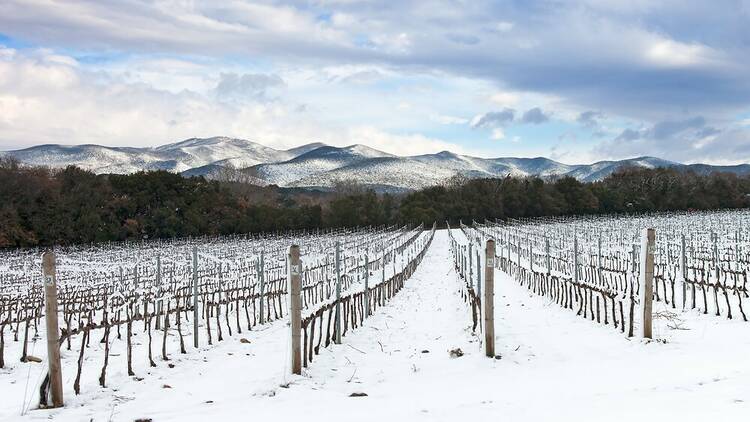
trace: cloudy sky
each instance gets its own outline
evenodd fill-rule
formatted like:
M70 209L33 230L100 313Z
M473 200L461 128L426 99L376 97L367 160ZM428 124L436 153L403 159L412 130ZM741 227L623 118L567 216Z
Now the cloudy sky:
M337 145L363 143L399 155L449 150L481 156L545 156L568 163L649 155L677 161L726 164L750 161L750 0L698 1L673 0L485 1L478 0L426 1L311 0L307 1L98 1L0 0L0 151L44 143L154 146L187 138L223 135L248 139L281 149L316 141Z

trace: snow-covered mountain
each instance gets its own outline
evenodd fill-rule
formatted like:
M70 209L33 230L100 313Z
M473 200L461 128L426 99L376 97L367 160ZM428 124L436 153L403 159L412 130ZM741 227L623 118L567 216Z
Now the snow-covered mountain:
M543 177L563 175L577 167L556 162L549 159L540 157L534 158L503 158L487 159L460 155L446 151L435 154L421 155L412 158L423 163L450 169L459 174L469 177L504 177L508 175L516 177L530 176L534 175Z
M211 138L192 138L181 142L155 147L153 151L169 157L191 168L212 164L225 165L231 164L235 167L242 168L268 162L285 161L295 156L293 152L278 150L250 141L241 139L220 137Z
M55 168L60 168L72 165L98 173L129 173L144 170L157 170L180 171L190 168L186 165L181 165L171 157L154 151L150 149L110 147L95 145L80 145L76 146L58 145L40 145L26 149L7 152L3 155L11 156L26 164L40 166L47 166Z
M309 175L304 178L292 182L290 186L303 187L309 186L320 187L330 187L341 181L353 181L382 191L395 190L395 191L416 189L439 184L457 173L445 167L433 166L417 161L409 157L402 157L388 156L386 157L375 157L370 159L357 161L345 166L342 166L327 172Z
M195 175L209 174L218 167L231 166L238 168L244 168L263 163L269 163L289 160L305 152L319 148L325 144L314 143L286 150L277 150L248 140L224 137L212 137L210 138L194 138L153 148L130 148L89 145L70 146L53 144L36 146L25 149L5 152L1 154L17 158L21 162L31 165L40 165L58 168L73 165L98 173L114 173L123 174L146 170L164 170L176 172L191 172Z
M584 165L574 166L574 169L565 174L583 181L595 181L603 179L619 169L627 167L657 168L666 167L683 166L681 164L653 157L641 157L617 161L602 161L594 163L590 165Z
M347 147L341 148L330 146L323 146L304 153L288 161L277 163L262 164L252 168L253 173L259 178L281 186L330 186L330 184L316 184L315 178L332 171L376 158L392 157L392 155L361 145L352 145ZM309 180L304 184L299 184L303 180Z
M438 153L405 157L397 156L359 144L342 147L335 147L316 142L285 150L274 149L248 140L223 137L194 138L153 148L130 148L89 145L68 146L62 145L42 145L0 154L13 157L28 165L43 165L58 168L73 165L98 173L130 173L143 170L164 170L181 173L185 176L204 176L210 178L225 178L259 184L272 184L288 187L305 187L330 188L340 181L355 182L383 191L399 191L417 189L442 183L456 175L469 178L516 177L531 176L550 177L571 176L583 181L601 180L621 168L630 166L647 168L672 167L691 170L704 174L718 170L743 175L750 174L750 165L716 166L701 164L687 165L651 157L644 157L615 161L604 161L582 165L563 164L547 158L479 158L445 151Z

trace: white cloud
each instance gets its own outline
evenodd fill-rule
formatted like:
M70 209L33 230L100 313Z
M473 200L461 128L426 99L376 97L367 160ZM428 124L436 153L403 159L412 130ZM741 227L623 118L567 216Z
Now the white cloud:
M502 32L510 32L513 28L515 23L506 21L501 21L496 23L494 27L497 31Z
M708 64L719 61L718 53L707 46L695 43L687 44L668 39L657 39L647 46L644 54L646 59L658 66L683 68Z
M490 95L489 99L491 102L500 106L508 107L512 107L518 103L520 99L520 95L518 93L508 92L497 92Z
M119 2L3 0L0 4L0 27L4 36L21 45L41 45L54 50L0 49L0 146L43 141L140 143L153 144L186 136L225 134L257 138L261 135L282 143L335 128L346 135L348 128L370 125L385 133L446 133L458 140L461 128L434 126L460 124L461 118L506 108L524 111L536 106L554 115L556 123L574 123L582 111L601 110L611 121L647 125L680 115L702 115L711 125L724 129L738 122L730 116L744 115L749 107L747 6L717 7L711 2L577 0L560 7L554 2L400 1L397 7L356 0L318 0L310 2L233 1L229 2L191 1ZM221 73L278 75L288 86L273 104L256 104L266 92L249 89L249 104L220 101L210 91L220 83ZM488 141L486 132L477 131L463 142Z
M463 125L469 123L469 119L454 116L446 115L438 115L434 114L430 116L431 120L444 125Z
M330 134L330 142L337 145L347 145L355 143L361 143L391 153L402 155L414 155L428 153L436 153L444 150L448 150L459 153L468 153L469 151L458 145L432 138L419 134L408 134L402 135L389 133L372 126L358 126L349 128L343 137Z
M496 140L502 140L505 138L505 134L503 130L500 128L496 128L492 130L491 139Z
M246 101L227 102L213 94L215 85L207 84L204 92L187 89L176 91L162 89L133 76L126 78L116 72L86 71L60 56L36 52L5 54L0 57L0 149L18 148L47 143L75 144L92 143L114 146L153 146L192 137L205 137L221 135L250 139L272 147L285 148L316 141L342 146L359 142L396 154L419 154L444 150L463 151L460 147L451 143L417 134L395 134L374 126L358 124L339 124L321 121L307 113L299 113L299 104L287 101L266 102L261 94L269 86L279 86L281 77L253 74L249 79L237 74L231 77L232 86L249 95Z
M287 85L278 75L261 73L255 74L245 74L239 75L235 73L221 73L219 82L216 86L215 90L216 94L219 98L243 101L253 101L251 100L265 101L273 99L271 92Z

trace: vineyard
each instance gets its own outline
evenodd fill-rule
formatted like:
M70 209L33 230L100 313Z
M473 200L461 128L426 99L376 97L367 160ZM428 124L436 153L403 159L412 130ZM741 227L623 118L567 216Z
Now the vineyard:
M59 346L77 355L77 367L64 369L76 371L72 387L76 395L81 391L82 377L98 375L98 385L106 387L109 365L124 365L129 376L136 376L134 361L146 362L146 367L157 367L157 361L168 361L173 353L187 354L190 349L223 341L226 337L240 334L284 317L289 308L288 255L289 244L297 245L303 258L300 270L301 285L299 295L302 311L308 314L303 323L305 346L304 367L318 351L323 340L326 347L357 327L365 317L392 298L418 265L434 234L420 227L382 227L377 229L339 230L322 233L291 233L283 235L255 237L206 238L101 245L77 248L57 248L53 254L44 254L44 265L53 267L60 318ZM42 252L38 250L5 251L0 260L0 369L9 358L26 362L35 358L28 349L42 335L45 304ZM103 345L100 368L83 368L93 339ZM39 406L51 405L48 373L39 385ZM147 340L140 355L132 349L136 331L145 333ZM17 355L7 356L7 340L22 344ZM110 361L112 348L125 349L120 362ZM315 342L316 324L320 324Z
M473 330L477 328L477 319L481 312L481 248L488 239L497 239L495 266L535 295L546 297L562 308L572 311L578 316L609 326L631 337L643 323L639 310L646 292L642 292L641 278L647 245L643 234L645 228L652 228L655 235L649 254L652 260L653 281L649 297L663 304L665 311L655 316L668 318L678 311L696 310L703 314L748 320L745 308L748 297L747 275L750 268L750 233L747 229L750 215L746 210L692 214L657 214L641 216L550 218L462 224L458 227L466 241L460 242L451 234L451 248L458 275L464 282L463 294L472 309Z
M560 380L572 383L575 393L616 405L623 400L651 404L652 396L634 395L631 391L651 391L661 384L649 375L658 372L674 384L673 396L696 398L690 414L700 415L701 403L722 398L720 392L703 390L705 379L727 380L741 401L750 368L744 359L748 299L747 276L750 265L750 210L699 213L563 217L463 223L439 231L434 226L390 227L105 244L38 250L0 251L0 375L11 382L4 391L23 392L2 415L34 414L35 409L55 407L54 383L61 382L66 402L60 412L74 420L122 408L126 415L138 415L144 405L168 410L166 419L190 419L192 414L235 416L249 399L260 417L321 419L338 404L330 396L368 397L366 420L378 420L384 414L397 419L405 408L422 415L406 398L420 390L431 392L415 401L459 417L462 408L480 397L494 409L508 409L498 394L526 404L541 393L565 414L577 415ZM62 380L49 375L43 350L50 285L56 293L60 335L54 341L61 354ZM220 410L201 407L216 403L218 391L227 396ZM178 398L180 411L159 399L163 394ZM537 408L535 414L545 419L556 415ZM382 407L385 397L400 405ZM720 350L722 359L705 359ZM600 417L596 407L584 411Z

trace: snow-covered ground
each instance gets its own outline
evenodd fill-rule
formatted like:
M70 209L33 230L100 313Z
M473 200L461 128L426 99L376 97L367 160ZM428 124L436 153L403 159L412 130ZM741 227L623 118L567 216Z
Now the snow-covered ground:
M135 378L126 376L122 341L113 341L106 389L97 386L101 357L99 337L93 337L82 379L82 394L76 397L72 389L78 345L62 354L66 408L34 411L38 381L46 363L19 363L20 346L6 330L6 369L0 371L0 421L49 419L60 421L131 421L142 417L158 421L238 420L370 421L399 420L418 421L496 420L646 421L655 420L705 421L744 420L750 413L750 324L691 312L678 314L683 330L668 329L662 320L655 320L655 337L663 341L646 342L627 338L617 330L587 321L545 299L532 294L496 270L496 350L501 359L485 358L480 337L472 334L470 309L459 296L460 284L452 269L447 232L439 231L417 272L394 299L378 310L360 329L347 333L341 345L323 349L301 376L288 375L289 331L284 319L254 331L227 337L223 342L181 355L172 347L169 362L159 361L160 340L155 340L154 352L158 368L147 368L145 354L134 351ZM45 343L42 338L29 348L31 354L44 358ZM466 355L452 359L447 351L460 347ZM21 417L24 398L31 408ZM353 393L367 393L366 397L349 397ZM139 344L145 336L137 330Z

